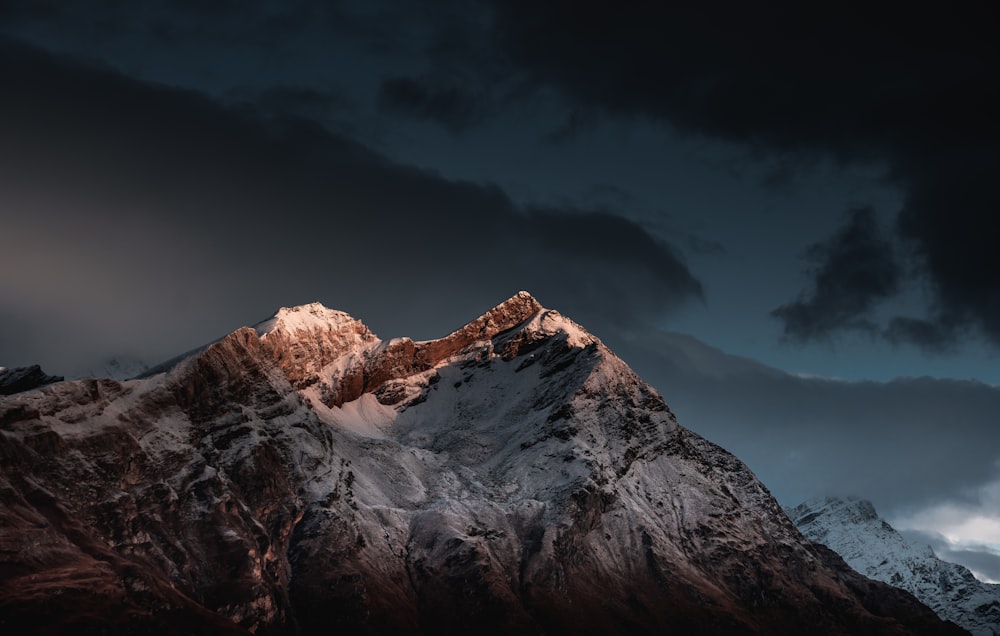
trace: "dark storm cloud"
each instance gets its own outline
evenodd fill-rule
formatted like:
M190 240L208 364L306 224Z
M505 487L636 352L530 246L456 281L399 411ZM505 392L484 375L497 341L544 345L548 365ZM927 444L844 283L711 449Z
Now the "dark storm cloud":
M435 122L454 132L461 132L486 117L488 111L483 97L472 93L459 86L436 87L405 77L397 77L383 81L379 94L379 103L381 108L418 119Z
M54 361L145 346L147 355L171 355L265 316L277 306L318 300L348 311L363 306L362 318L384 335L438 336L441 326L472 317L523 287L535 292L543 302L593 325L651 318L700 296L700 286L670 248L627 219L568 208L522 209L496 186L452 181L394 161L304 119L259 119L244 109L226 110L199 94L137 83L123 76L9 44L0 48L0 81L5 97L0 104L0 202L6 218L0 240L0 290L6 303L50 309L25 321L31 335L60 334L31 351L47 368L62 369ZM5 340L4 363L20 364L29 351Z
M694 253L706 255L711 254L726 254L727 250L722 243L696 234L689 233L684 237L685 243L690 251Z
M4 0L0 5L0 17L6 20L50 19L58 15L58 3L40 1L34 2L26 0Z
M878 5L847 2L818 11L801 3L630 3L610 9L604 2L496 0L497 36L516 67L534 77L536 84L560 87L570 99L621 117L643 117L667 122L680 132L740 143L794 163L824 155L841 162L880 161L889 166L889 180L903 190L906 199L898 230L912 248L935 298L925 321L934 328L929 344L951 340L973 326L1000 347L1000 251L995 246L1000 213L995 177L1000 171L1000 94L998 54L987 5ZM894 339L926 343L928 333L897 324L889 330ZM792 324L808 323L810 305L802 305ZM848 325L855 323L854 312L843 312ZM836 325L819 323L821 333Z
M262 119L303 119L321 123L328 131L347 136L352 136L358 133L357 115L361 107L344 92L329 88L321 90L305 86L285 86L272 86L261 90L244 87L227 91L224 99L238 109L243 109Z
M884 336L894 344L911 343L929 352L944 353L953 348L957 343L957 337L956 328L945 324L941 324L941 320L934 321L904 317L893 317L884 332Z
M679 293L681 298L703 298L702 286L692 275L671 247L655 238L635 223L624 218L605 212L583 212L550 208L529 208L532 230L538 237L543 250L554 255L576 260L583 264L590 262L602 262L649 273L655 282L654 288L672 289Z
M1000 346L1000 246L1000 194L996 186L996 177L1000 172L1000 146L995 118L982 126L981 141L943 153L936 160L912 168L928 178L912 184L898 223L903 236L911 240L919 257L927 264L938 303L931 317L934 328L945 333L954 333L968 327L977 327L994 346ZM994 81L994 91L1000 91Z
M860 208L851 212L844 227L828 240L811 246L806 253L806 258L817 265L811 272L813 279L811 289L807 294L795 301L778 307L771 314L783 322L785 338L800 342L827 338L840 330L849 329L873 332L875 327L869 316L876 303L896 292L901 274L900 268L895 259L891 245L878 225L871 208Z
M930 546L938 557L947 561L962 563L979 574L995 581L1000 580L1000 555L986 546L974 546L957 548L948 541L946 537L936 533L931 533L914 530L900 531L910 540Z
M350 99L340 92L332 90L318 90L310 87L296 86L277 86L268 88L252 95L233 95L238 99L242 97L260 106L262 114L277 115L287 117L297 117L315 120L319 120L330 113L351 108L355 106Z
M562 124L550 132L545 136L545 140L555 145L564 144L571 141L583 133L594 129L598 122L598 117L594 109L573 108L565 118Z

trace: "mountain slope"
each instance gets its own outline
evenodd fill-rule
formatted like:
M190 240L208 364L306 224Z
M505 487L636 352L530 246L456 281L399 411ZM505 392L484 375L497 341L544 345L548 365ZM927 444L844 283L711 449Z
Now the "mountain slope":
M807 538L826 545L842 556L849 565L862 574L907 590L945 619L955 622L977 636L1000 636L1000 586L980 582L963 566L937 559L930 547L918 545L907 540L877 515L874 507L870 502L858 499L824 498L811 500L788 510L790 517Z
M38 364L26 367L8 368L0 367L0 396L18 393L38 388L65 379L61 376L52 376L43 372Z
M64 382L0 402L0 625L31 619L40 634L76 630L170 633L256 632L267 633L658 633L670 630L711 634L773 633L961 634L905 593L858 576L832 552L803 540L759 481L734 456L679 425L660 396L592 335L522 292L444 338L432 341L380 340L355 318L316 304L281 310L269 321L231 334L143 379Z

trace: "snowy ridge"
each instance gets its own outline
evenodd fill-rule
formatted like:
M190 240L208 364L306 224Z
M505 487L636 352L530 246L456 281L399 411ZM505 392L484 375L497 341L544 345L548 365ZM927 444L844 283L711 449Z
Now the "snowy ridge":
M273 317L254 326L258 334L262 336L276 330L281 330L290 334L320 330L336 330L343 325L356 322L354 318L344 312L328 308L317 302L294 307L283 307L278 310Z
M869 577L907 590L945 619L960 625L976 636L1000 636L1000 585L986 584L976 579L966 567L938 559L930 547L910 542L878 516L871 502L859 499L827 497L814 499L787 510L789 516L804 535L811 540L825 545L841 555L852 568Z

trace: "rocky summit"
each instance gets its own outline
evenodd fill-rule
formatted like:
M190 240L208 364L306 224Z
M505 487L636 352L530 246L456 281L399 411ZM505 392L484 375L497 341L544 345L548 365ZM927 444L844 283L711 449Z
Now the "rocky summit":
M237 330L213 344L129 382L88 379L59 383L0 399L0 630L11 634L29 625L32 633L157 634L655 634L957 634L963 631L939 619L907 593L856 574L834 553L803 538L755 476L736 457L678 424L662 397L586 330L522 292L444 338L431 341L381 340L356 319L318 304L282 309L269 321Z

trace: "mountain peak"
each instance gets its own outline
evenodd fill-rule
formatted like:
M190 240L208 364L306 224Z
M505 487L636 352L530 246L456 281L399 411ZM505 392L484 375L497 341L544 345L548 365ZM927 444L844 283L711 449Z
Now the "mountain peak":
M258 324L254 327L264 348L278 364L296 387L314 383L320 370L344 357L378 345L380 341L363 323L344 312L328 308L320 303L316 302L304 305L280 308L271 319Z
M503 333L523 325L524 332L518 340L523 343L525 339L535 340L560 333L566 334L568 342L571 346L582 347L598 342L597 338L590 334L581 326L554 310L545 308L528 291L521 291L460 329L440 341L459 340L467 340L471 337L478 340L491 339Z
M359 322L348 314L342 311L331 309L318 302L314 302L302 305L290 307L282 307L269 319L255 325L258 335L263 336L276 330L280 330L290 334L315 331L337 330L346 325L352 325Z
M525 291L519 291L518 293L488 311L462 328L457 333L461 332L471 335L475 335L481 338L490 338L498 334L513 328L529 319L533 315L545 309L531 294Z
M537 304L538 301L533 297L531 293L525 290L520 290L514 295L510 298L503 302L501 305L506 304L512 302L517 302L524 301L533 302Z
M976 636L994 636L1000 632L1000 586L979 582L966 567L938 559L929 546L908 540L878 516L871 502L856 498L827 497L810 500L787 511L804 536L808 539L825 545L842 556L847 563L858 572L875 580L885 582L910 592L944 619L955 622Z
M788 510L788 514L796 525L801 528L808 525L821 517L834 517L856 523L878 520L878 515L874 506L871 501L852 496L844 497L828 496L814 498Z

